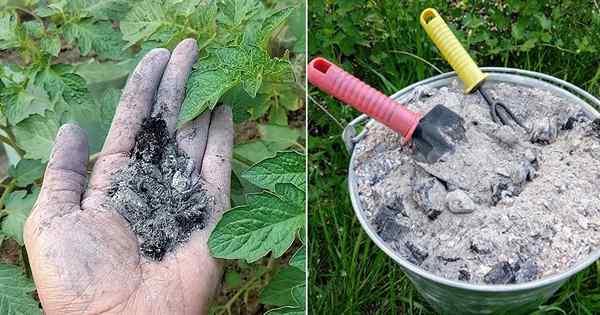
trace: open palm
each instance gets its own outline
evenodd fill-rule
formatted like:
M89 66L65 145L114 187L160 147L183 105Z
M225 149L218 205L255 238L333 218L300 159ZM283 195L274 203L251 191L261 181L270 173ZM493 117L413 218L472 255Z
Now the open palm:
M220 282L221 270L219 262L210 256L207 244L209 234L223 211L229 207L230 163L233 133L230 109L223 107L206 113L175 131L176 122L184 95L185 83L197 56L196 41L189 39L180 43L171 54L165 49L154 49L145 56L131 75L122 96L105 143L88 180L86 166L88 159L87 139L82 129L69 123L60 129L46 172L40 196L26 223L24 237L33 275L41 302L47 314L129 313L152 314L193 314L206 313L209 302ZM171 133L176 132L178 144L196 163L196 175L206 182L205 188L215 197L216 204L205 229L194 232L189 240L157 262L140 255L136 237L120 214L107 203L107 194L113 174L126 165L140 125L153 112L161 112Z

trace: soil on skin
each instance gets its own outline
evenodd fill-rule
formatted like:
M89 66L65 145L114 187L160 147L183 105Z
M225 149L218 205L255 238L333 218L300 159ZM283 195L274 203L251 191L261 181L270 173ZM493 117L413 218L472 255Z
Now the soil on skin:
M502 284L527 282L565 270L583 259L600 246L600 196L597 189L600 175L600 120L594 120L579 107L547 91L502 83L487 83L484 87L493 98L507 104L528 126L527 130L516 126L500 126L492 121L488 106L479 94L464 95L461 87L455 82L449 86L438 89L420 88L400 102L419 112L426 112L438 104L443 104L462 116L465 122L466 139L457 145L456 150L432 165L415 161L413 147L401 145L401 136L382 125L374 122L368 125L366 135L357 144L355 151L355 172L359 197L368 218L380 237L410 262L445 278L477 283Z
M179 152L175 139L169 135L165 121L159 117L153 117L144 121L140 131L136 137L136 144L131 152L128 166L115 174L109 195L111 204L127 221L138 237L141 254L155 260L161 260L163 256L188 239L193 231L203 229L214 202L212 197L202 187L199 177L195 175L195 163L185 153Z

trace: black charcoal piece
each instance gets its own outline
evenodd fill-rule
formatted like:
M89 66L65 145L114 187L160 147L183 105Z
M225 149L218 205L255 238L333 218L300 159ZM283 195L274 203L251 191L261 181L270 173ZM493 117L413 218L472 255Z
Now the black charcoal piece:
M443 184L435 178L428 178L416 184L413 190L413 199L419 206L424 213L432 220L434 220L441 214L445 207L446 199L446 190Z
M469 281L471 278L471 274L465 269L460 269L459 272L458 280L465 281Z
M127 166L114 174L109 193L110 203L126 220L138 238L141 253L146 257L160 261L167 253L188 240L192 232L204 228L214 200L202 186L197 177L193 176L194 162L178 149L175 139L169 135L165 121L158 116L144 120L140 131L136 136L136 143L131 153Z
M429 256L428 252L423 248L418 245L413 243L409 241L408 240L405 244L406 247L411 254L411 258L410 256L408 260L418 265L422 264L425 259Z
M506 284L515 283L516 279L515 271L511 265L508 262L504 261L496 264L492 268L484 277L484 282L488 284Z
M408 232L409 227L399 222L398 217L395 211L387 207L382 207L378 212L375 217L373 223L379 236L385 241L389 242L398 239L402 233Z

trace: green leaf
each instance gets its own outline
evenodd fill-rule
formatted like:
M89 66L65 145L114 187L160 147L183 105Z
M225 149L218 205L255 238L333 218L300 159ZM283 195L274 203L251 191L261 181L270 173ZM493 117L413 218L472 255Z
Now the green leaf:
M198 66L192 71L187 84L186 97L183 103L178 122L179 126L193 119L207 110L211 110L226 92L240 84L251 98L255 97L262 84L263 77L268 77L275 80L285 68L280 59L271 59L266 52L257 47L244 45L218 48L209 50L209 56L198 61ZM289 64L284 62L288 69Z
M20 45L19 41L19 37L17 17L13 14L3 13L5 14L0 15L0 50L2 50L19 47Z
M16 185L19 187L26 187L31 184L36 180L42 177L44 171L45 165L39 160L20 159L16 166L11 166L9 170L9 175L16 179Z
M259 1L255 0L224 0L221 4L221 13L219 16L218 21L226 26L233 28L237 28L248 21L257 14L263 9L263 5Z
M38 314L42 314L41 310L38 306L38 302L33 298L32 293L35 289L35 286L32 280L26 277L20 267L6 264L0 264L0 314L13 315L17 315L26 314L31 315Z
M281 106L277 105L273 105L270 109L269 114L269 122L273 124L282 126L286 126L288 125L288 121L287 112L285 108Z
M303 133L300 129L296 128L291 128L287 126L276 125L268 124L258 124L257 128L262 139L269 142L278 142L288 147L295 145Z
M274 191L277 183L289 183L294 185L301 190L305 190L305 157L295 152L279 152L275 157L266 159L254 165L241 175L242 177L257 186L264 188L269 189Z
M47 162L59 127L58 118L55 113L46 111L45 116L41 116L37 114L33 115L22 121L13 128L17 144L26 151L24 158L29 159L38 159Z
M167 16L163 6L160 1L152 0L150 1L141 1L135 4L133 8L120 23L120 28L123 35L123 39L129 43L129 46L133 45L148 38L160 28L166 20Z
M266 158L275 156L276 153L289 148L289 144L285 143L264 141L265 140L255 140L250 142L237 145L234 147L234 151L235 155L249 161L251 164L256 163Z
M298 305L297 304L292 293L293 288L301 286L305 283L305 273L297 268L287 266L281 269L272 279L265 289L260 294L259 301L264 304L282 306Z
M305 284L292 288L292 295L294 299L296 305L301 306L299 307L304 307L306 298L306 288Z
M109 130L121 96L121 90L111 88L106 90L104 94L99 101L100 108L101 112L101 121L104 125L107 132Z
M61 43L60 39L58 35L50 35L43 37L40 42L40 48L44 51L53 56L57 56L60 52L61 48Z
M200 115L207 110L211 110L215 107L221 96L238 83L240 80L226 71L214 70L198 70L191 73L187 83L186 97L183 103L179 116L178 125L180 126Z
M42 38L45 34L44 27L42 23L36 20L31 20L29 21L24 22L21 24L27 35L28 35L35 38Z
M255 44L266 49L269 42L275 31L279 29L293 12L293 8L285 8L277 10L270 10L269 15L265 17L265 18L260 25L258 30L252 30L246 33L246 38L250 43Z
M228 288L239 288L241 285L242 281L241 276L239 272L231 271L227 271L229 272L226 272L224 281Z
M306 269L305 263L306 257L306 250L304 246L303 246L293 255L289 262L290 266L298 268L300 270L305 271Z
M100 151L106 136L108 132L109 124L105 124L102 118L103 106L116 106L113 104L107 104L99 106L89 93L85 80L80 76L74 73L64 74L63 78L65 85L63 96L64 99L69 106L66 115L61 122L75 122L86 131L88 137L88 141L90 152L94 153ZM107 99L102 101L110 102L114 102L115 95L109 95ZM105 110L109 114L114 113L114 108L107 107Z
M234 208L226 212L215 228L210 237L208 244L214 257L232 259L244 259L249 262L254 262L272 251L272 256L276 258L284 254L294 241L296 232L304 225L304 193L291 184L286 184L280 188L281 194L266 192L255 194L248 194L247 199L247 205Z
M37 199L39 193L39 189L34 189L33 193L29 194L25 190L13 191L8 197L5 204L6 217L2 220L2 233L16 240L20 245L24 245L23 238L23 228L26 220L31 210Z
M41 87L33 84L30 81L25 89L19 88L16 89L3 91L0 95L0 101L3 106L2 110L11 125L15 125L34 114L38 114L43 115L45 110L51 108L51 102L45 90Z
M294 45L292 51L298 54L305 54L306 28L306 2L302 1L300 6L296 7L293 12L290 16L288 20L288 32L295 38Z
M109 62L100 62L92 60L86 63L75 65L75 72L84 78L88 84L88 88L94 97L98 97L102 95L106 89L113 88L120 88L124 85L128 75L132 71L135 66L135 59L129 59L117 63Z
M119 20L123 19L129 10L130 5L128 0L105 0L101 1L93 0L87 0L84 10L85 13L98 19L102 19Z
M65 24L64 35L66 41L70 44L77 46L82 56L87 56L93 49L100 58L116 60L124 59L128 55L123 50L125 43L121 38L121 34L112 27L112 23L108 21L94 22L90 20L85 22L75 23L71 23Z

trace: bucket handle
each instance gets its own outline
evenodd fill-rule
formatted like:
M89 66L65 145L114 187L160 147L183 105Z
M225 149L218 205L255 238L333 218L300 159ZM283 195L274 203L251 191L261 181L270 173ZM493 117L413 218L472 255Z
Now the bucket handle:
M355 145L362 137L361 135L358 135L357 126L364 123L364 122L369 120L369 116L363 114L358 117L352 120L344 129L342 134L342 138L347 151L351 156L354 149Z

